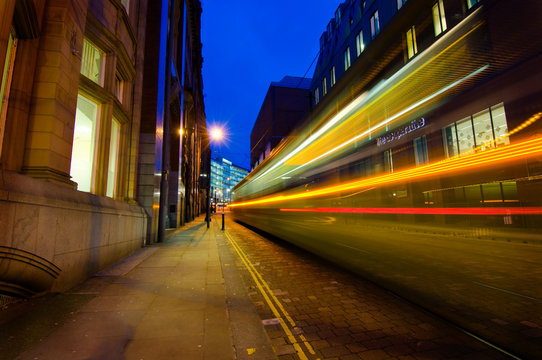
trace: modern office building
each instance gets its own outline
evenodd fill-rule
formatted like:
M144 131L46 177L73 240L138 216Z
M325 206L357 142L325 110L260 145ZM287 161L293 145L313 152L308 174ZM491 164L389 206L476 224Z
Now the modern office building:
M502 290L514 285L517 294L529 294L541 281L538 263L531 265L515 251L522 246L540 247L542 190L542 21L542 1L477 0L357 0L341 2L321 39L321 53L312 83L313 107L302 125L236 187L235 218L334 260L353 269L475 334L523 358L542 357L539 338L533 336L524 319L539 313L536 303ZM382 252L379 259L373 251L365 257L341 245L346 242ZM453 279L453 285L444 290L442 278ZM465 255L473 253L474 262L465 263ZM419 234L428 232L427 241L418 238ZM444 241L438 245L432 243L436 236ZM390 264L375 270L375 263ZM404 241L409 231L413 242Z
M266 158L270 155L272 149L274 149L283 138L285 138L298 123L302 119L306 116L310 108L310 93L309 89L312 79L288 76L285 76L280 82L272 82L268 90L251 133L251 168L253 169Z
M211 191L213 202L223 203L222 202L228 203L232 201L233 195L233 187L245 178L249 171L241 167L234 164L230 161L222 157L217 157L211 160Z

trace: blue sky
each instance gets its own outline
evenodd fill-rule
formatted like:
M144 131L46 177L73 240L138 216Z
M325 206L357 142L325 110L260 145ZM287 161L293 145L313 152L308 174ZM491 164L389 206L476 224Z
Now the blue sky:
M249 170L250 159L250 133L270 83L274 81L279 81L285 76L303 76L316 56L319 48L319 39L341 1L329 0L234 0L230 1L218 0L202 0L202 35L204 99L208 124L218 124L226 127L227 137L223 144L212 145L213 157L220 155ZM306 76L312 78L313 66Z

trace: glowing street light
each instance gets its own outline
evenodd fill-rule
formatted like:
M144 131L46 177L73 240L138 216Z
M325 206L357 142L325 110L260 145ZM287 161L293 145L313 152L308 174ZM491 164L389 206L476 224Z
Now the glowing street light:
M224 135L223 131L221 128L217 127L213 127L210 132L211 140L219 142L217 141L219 141L223 139Z

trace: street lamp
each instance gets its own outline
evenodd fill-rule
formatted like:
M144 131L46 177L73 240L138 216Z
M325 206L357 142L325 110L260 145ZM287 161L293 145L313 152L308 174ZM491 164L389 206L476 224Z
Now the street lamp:
M222 128L215 126L210 129L210 134L211 140L215 141L213 142L218 142L222 140L224 136L224 132L223 132Z

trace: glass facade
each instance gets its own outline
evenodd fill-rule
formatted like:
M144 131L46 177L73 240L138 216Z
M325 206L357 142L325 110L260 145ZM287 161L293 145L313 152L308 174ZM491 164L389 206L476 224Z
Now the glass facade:
M500 103L448 126L443 130L443 134L447 156L450 157L474 151L482 151L491 148L509 144L508 130L504 106L504 104Z
M234 195L233 188L248 175L248 170L233 164L232 162L222 157L220 157L211 160L211 195L214 201L218 203L228 203L232 201Z

